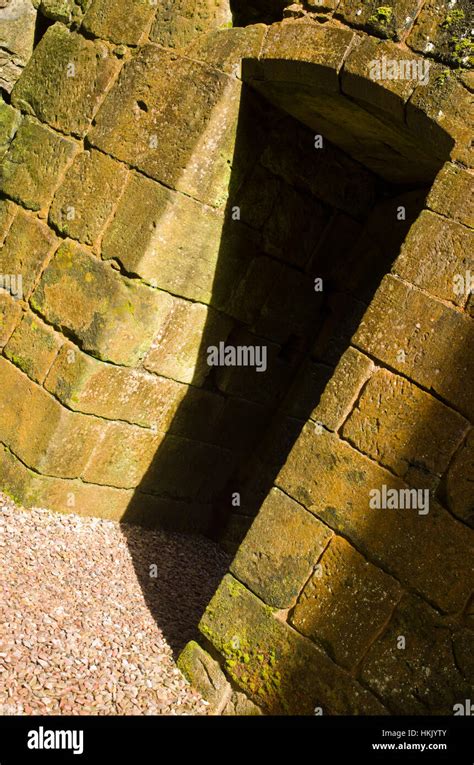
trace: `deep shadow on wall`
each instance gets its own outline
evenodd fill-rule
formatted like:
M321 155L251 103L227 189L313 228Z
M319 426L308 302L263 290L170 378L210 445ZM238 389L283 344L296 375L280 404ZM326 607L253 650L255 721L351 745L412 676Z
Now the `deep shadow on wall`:
M427 190L423 183L393 184L375 175L324 139L321 147L312 131L245 86L242 96L229 194L211 305L231 318L228 335L218 336L211 320L204 330L197 359L195 378L126 513L123 528L127 534L127 523L160 521L164 528L202 531L225 544L227 550L235 550L260 507L358 325L383 275L387 273L411 224L419 213ZM250 367L208 367L208 348L221 342L227 346L266 347L268 367L264 373ZM185 560L161 562L164 568L176 564L181 570L182 591L173 595L189 619L180 634L166 635L176 652L195 634L198 618L195 592L190 592ZM136 570L150 609L166 634L166 609L148 574L148 564L160 564L158 556L146 565L135 546ZM203 571L201 598L203 610L218 582L207 582ZM246 274L235 293L235 278L242 273ZM175 435L187 438L176 449ZM157 579L167 580L165 569ZM189 446L189 453L182 452L184 442Z

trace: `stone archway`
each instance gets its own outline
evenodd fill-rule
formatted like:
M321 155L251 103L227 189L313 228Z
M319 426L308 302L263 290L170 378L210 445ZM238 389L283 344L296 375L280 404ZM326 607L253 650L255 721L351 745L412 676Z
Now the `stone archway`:
M200 625L209 655L193 642L181 655L182 670L207 692L218 711L227 703L232 689L215 660L219 659L232 681L272 713L397 713L450 712L466 691L472 661L468 655L468 605L472 578L468 504L455 507L458 455L447 472L428 466L427 445L435 420L444 432L442 409L434 413L431 396L464 416L462 444L472 415L472 398L464 396L462 379L469 366L466 342L471 331L469 319L455 310L453 262L463 271L469 261L468 229L469 218L442 205L455 177L461 199L472 182L459 165L448 163L440 172L419 217L413 225L390 275L386 276L353 339L284 465ZM319 37L311 27L282 25L271 29L258 59L245 58L242 75L254 88L313 128L327 135L383 175L420 173L428 181L430 163L419 156L419 130L431 133L432 165L449 154L466 161L468 149L462 124L450 124L441 108L435 113L436 86L427 98L426 85L390 93L364 76L378 51L395 60L404 56L396 47L365 40L359 48L339 50L339 78L327 65L343 36L338 29ZM401 491L421 486L432 497L429 520L369 509L370 491L384 486ZM215 32L211 45L198 41L193 51L205 51L203 58L232 67L222 34ZM441 330L452 320L460 321L455 344ZM441 540L452 533L460 540L450 548L450 564ZM451 641L455 654L464 656L459 667L450 660ZM439 458L444 436L431 445ZM436 113L445 130L428 117ZM439 500L463 523L456 523ZM466 307L470 298L464 293L460 303ZM419 400L405 408L413 394ZM299 46L299 63L292 61ZM446 340L452 349L439 349ZM381 591L388 600L381 607ZM454 223L457 234L447 232Z
M58 24L48 30L14 89L11 102L24 115L5 159L2 177L5 261L23 275L24 303L2 294L4 316L2 457L3 487L27 504L207 532L230 511L229 488L246 473L241 457L264 436L285 446L267 466L269 478L249 490L258 501L250 514L242 507L230 517L229 538L240 538L276 478L277 482L202 621L202 632L221 656L229 678L267 711L310 712L317 706L334 713L420 711L401 677L401 692L382 687L377 667L393 660L392 631L401 620L423 654L432 624L445 625L465 665L469 569L466 503L450 485L450 470L458 471L471 412L465 384L468 292L453 296L453 276L464 273L469 220L461 199L471 179L466 170L468 132L461 118L469 96L458 83L373 82L366 68L381 55L398 62L423 60L352 31L299 22L222 31L201 36L178 53L151 44L129 49L142 40L140 29L125 39L117 17L92 16L83 35ZM232 209L246 210L238 195L263 145L257 126L296 125L281 110L319 134L330 158L319 179L338 178L332 189L309 188L321 223L308 232L337 253L350 245L339 237L341 214L361 227L377 196L372 178L382 176L382 196L392 235L396 210L429 184L448 158L392 270L377 291L349 349L332 355L332 364L341 359L318 407L308 325L314 320L314 280L322 266L339 286L341 277L311 251L303 264L291 262L292 253L278 246L281 221L273 220L267 258L252 233L260 224L232 217ZM222 375L207 382L206 348L232 337L232 343L250 345L259 337L271 346L276 395L267 411L253 379ZM453 516L438 503L430 516L366 518L368 491L379 486L437 489L442 476ZM340 582L335 588L342 617L321 585L323 607L334 609L334 636L321 621L312 593L318 582L306 583L314 566L326 585L335 568L353 578L353 596L346 602ZM207 663L220 691L216 709L228 702L233 690L214 660L193 643L183 653L182 668L210 696L195 669ZM381 611L362 625L353 619L353 651L343 644L346 613L358 612L365 587ZM281 298L287 284L301 297L305 281L311 297L299 301L304 313L290 316L296 330L282 335ZM426 414L436 423L436 438L447 437L441 457L424 447L430 436ZM438 679L425 683L426 707L445 710L434 689ZM452 705L465 686L454 667L446 703ZM299 164L294 212L308 202L299 185L306 174ZM402 449L390 436L395 423L401 422L407 442ZM438 566L423 566L417 548L426 545ZM282 167L275 196L288 184L289 167ZM376 401L383 404L384 420L374 429ZM377 260L368 258L358 290ZM384 550L387 536L398 540L394 553ZM351 265L366 252L363 239ZM448 550L440 542L446 534L454 541ZM391 256L373 285L391 268ZM444 372L448 358L456 374ZM447 187L459 204L446 200ZM426 134L431 146L419 145Z

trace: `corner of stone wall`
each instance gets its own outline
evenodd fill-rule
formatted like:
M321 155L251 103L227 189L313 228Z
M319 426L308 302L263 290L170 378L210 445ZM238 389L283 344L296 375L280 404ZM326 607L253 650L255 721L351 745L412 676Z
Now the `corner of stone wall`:
M178 660L178 666L186 678L195 689L199 691L204 699L209 705L210 715L239 716L258 716L263 714L261 709L254 703L240 690L236 690L223 670L219 662L215 659L195 641L190 641L183 650Z

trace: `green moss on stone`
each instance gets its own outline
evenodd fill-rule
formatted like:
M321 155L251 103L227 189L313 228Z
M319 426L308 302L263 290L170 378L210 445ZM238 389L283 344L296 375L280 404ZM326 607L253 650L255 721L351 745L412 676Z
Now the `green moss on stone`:
M451 70L447 69L444 69L440 74L439 73L435 79L436 84L441 85L442 85L450 78L451 74Z
M455 8L448 11L444 20L440 26L448 36L446 43L450 56L451 62L456 66L462 68L472 67L473 63L474 46L470 24L465 12L462 8Z
M465 19L465 15L463 9L454 9L449 11L444 22L443 22L442 26L446 28L450 28L461 22Z
M377 8L375 14L368 20L374 23L378 22L379 23L387 24L392 20L393 14L393 9L389 6L382 6Z
M379 6L368 20L367 23L369 30L385 38L397 38L397 27L396 18L392 6Z

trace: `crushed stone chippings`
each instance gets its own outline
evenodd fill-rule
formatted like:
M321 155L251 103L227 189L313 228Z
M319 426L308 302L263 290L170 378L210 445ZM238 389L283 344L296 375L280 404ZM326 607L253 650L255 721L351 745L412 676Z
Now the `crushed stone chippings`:
M48 715L67 714L90 715L207 715L207 703L190 686L176 666L175 658L186 642L196 636L197 623L228 565L228 556L216 545L204 537L150 530L100 519L54 513L43 509L24 510L0 493L0 715Z

